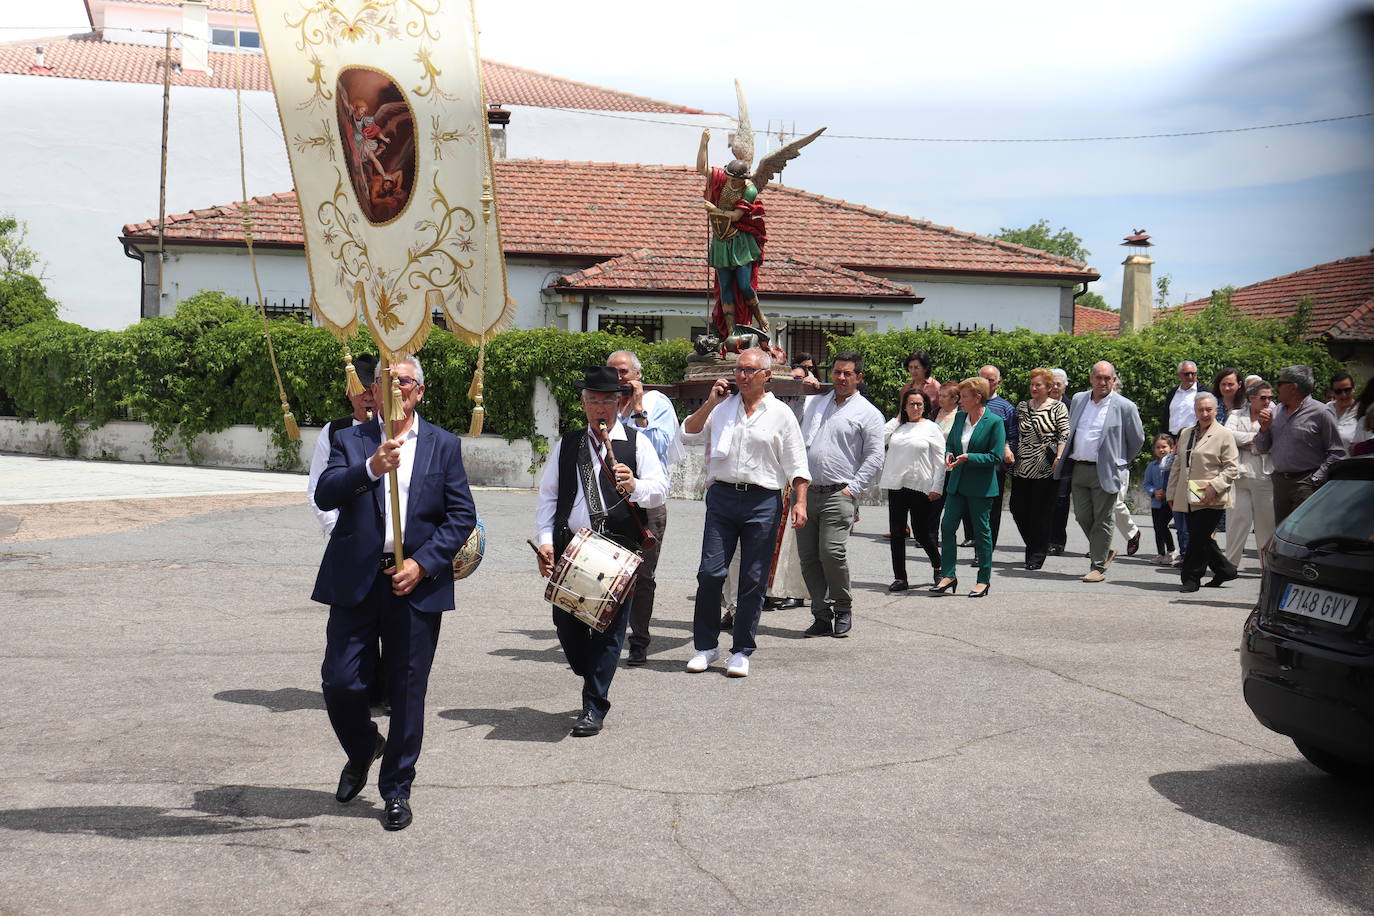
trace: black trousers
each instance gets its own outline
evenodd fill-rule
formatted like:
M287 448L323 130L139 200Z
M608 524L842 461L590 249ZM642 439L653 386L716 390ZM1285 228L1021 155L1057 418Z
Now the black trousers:
M583 678L582 702L584 710L594 710L604 717L610 709L608 694L618 663L637 590L637 585L631 591L605 631L600 633L557 606L552 606L552 616L558 639L567 660L574 673Z
M1054 505L1060 483L1052 478L1014 477L1010 500L1010 510L1018 530L1025 544L1025 559L1027 563L1042 562L1048 554Z
M905 554L905 531L909 524L913 541L924 549L937 578L941 563L937 539L932 536L932 526L938 523L939 516L938 511L933 511L942 501L931 501L926 493L903 488L887 491L891 558L894 578L903 581L907 581Z
M1165 555L1172 553L1175 548L1175 543L1169 526L1174 514L1167 503L1158 507L1152 507L1151 512L1158 554Z
M1068 521L1071 509L1071 498L1072 480L1070 476L1057 481L1058 486L1052 512L1049 535L1050 544L1062 548L1067 544L1067 531Z
M1187 513L1189 541L1181 573L1183 584L1200 584L1203 575L1209 567L1216 575L1233 574L1235 570L1226 558L1224 552L1212 536L1224 513L1223 509L1194 509Z
M635 580L633 609L629 621L630 631L628 641L631 648L647 649L651 640L649 627L654 607L656 592L656 569L660 557L666 526L667 510L666 506L645 510L646 528L656 536L657 540L653 547L643 552L643 559Z

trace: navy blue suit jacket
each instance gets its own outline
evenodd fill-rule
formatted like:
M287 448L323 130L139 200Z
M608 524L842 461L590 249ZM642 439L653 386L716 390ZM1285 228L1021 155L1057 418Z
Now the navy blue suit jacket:
M371 421L338 432L328 462L318 481L314 502L323 510L339 509L340 515L325 552L311 599L334 606L353 607L360 605L374 584L385 538L384 488L381 479L371 480L365 465L382 441L381 424ZM407 598L418 611L442 611L454 608L453 558L475 527L476 513L462 461L460 439L416 416L418 435L403 527L404 555L415 560L425 571L425 576Z

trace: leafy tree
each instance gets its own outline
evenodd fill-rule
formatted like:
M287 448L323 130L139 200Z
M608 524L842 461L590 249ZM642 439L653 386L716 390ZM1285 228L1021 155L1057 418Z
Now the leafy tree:
M1156 278L1155 282L1156 290L1156 308L1163 308L1168 307L1172 281L1172 274L1162 274Z
M1082 246L1083 239L1062 226L1057 233L1052 233L1048 220L1042 218L1029 227L1021 228L1002 227L994 237L1009 242L1027 247L1041 250L1077 261L1086 263L1091 252Z
M26 227L11 215L0 215L0 331L5 331L36 321L57 318L59 305L48 296L41 279L41 267L36 253L25 245ZM37 267L39 275L32 273Z
M1088 291L1080 295L1076 301L1078 305L1105 311L1117 312L1119 310L1110 306L1102 296L1094 292Z

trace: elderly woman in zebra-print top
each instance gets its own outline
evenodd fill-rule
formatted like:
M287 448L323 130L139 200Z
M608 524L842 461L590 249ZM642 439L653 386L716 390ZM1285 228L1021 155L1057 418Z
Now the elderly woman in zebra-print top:
M1049 549L1050 531L1057 488L1053 475L1054 463L1065 446L1069 431L1069 412L1064 403L1049 396L1055 379L1049 370L1037 367L1030 374L1030 399L1019 403L1014 414L1020 434L1013 474L1010 510L1026 547L1025 568L1033 570L1042 566Z

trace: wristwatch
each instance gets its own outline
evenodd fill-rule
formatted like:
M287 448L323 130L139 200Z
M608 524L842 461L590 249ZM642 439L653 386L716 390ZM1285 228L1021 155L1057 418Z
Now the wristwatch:
M638 420L642 419L647 420L648 416L647 412L643 411L639 411L633 412L629 416L633 419Z

